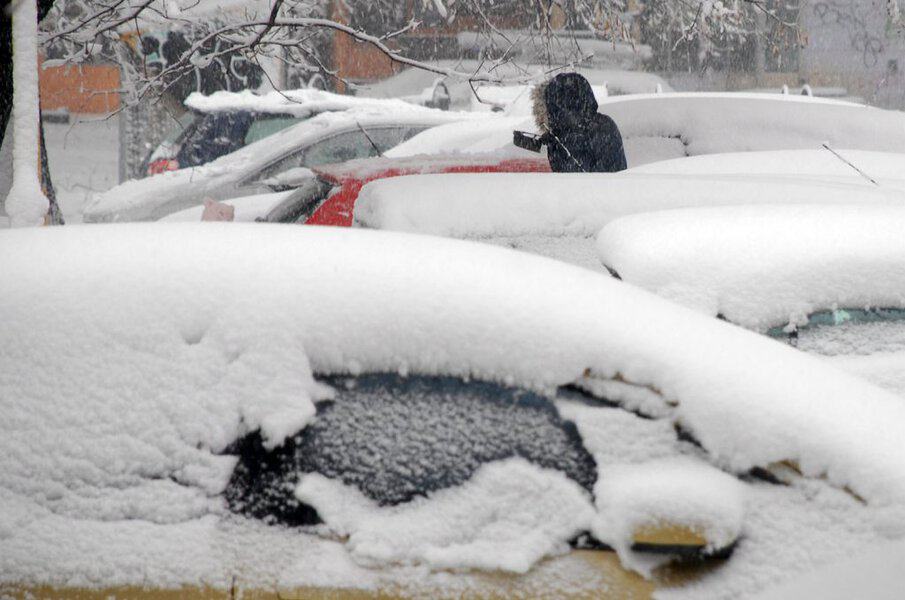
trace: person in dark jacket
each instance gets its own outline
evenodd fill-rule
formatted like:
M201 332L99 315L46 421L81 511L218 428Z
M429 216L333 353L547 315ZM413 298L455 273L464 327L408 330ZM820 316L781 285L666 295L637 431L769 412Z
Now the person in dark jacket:
M548 159L553 172L612 172L625 170L627 166L621 134L615 122L608 116L598 113L598 105L589 82L579 73L562 73L534 89L534 107L535 119L542 135L538 141L547 146Z

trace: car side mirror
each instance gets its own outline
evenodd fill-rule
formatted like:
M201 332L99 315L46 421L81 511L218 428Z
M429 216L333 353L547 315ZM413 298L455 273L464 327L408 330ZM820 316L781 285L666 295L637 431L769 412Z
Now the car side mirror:
M275 190L279 191L297 188L307 181L317 176L310 169L303 167L295 167L279 173L258 182Z

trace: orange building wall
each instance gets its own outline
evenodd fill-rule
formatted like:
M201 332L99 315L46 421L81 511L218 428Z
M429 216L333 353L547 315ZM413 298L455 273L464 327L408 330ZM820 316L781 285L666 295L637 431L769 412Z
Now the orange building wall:
M67 109L73 113L87 113L104 114L119 109L120 69L115 65L73 65L39 68L39 81L41 101L41 109L46 110Z

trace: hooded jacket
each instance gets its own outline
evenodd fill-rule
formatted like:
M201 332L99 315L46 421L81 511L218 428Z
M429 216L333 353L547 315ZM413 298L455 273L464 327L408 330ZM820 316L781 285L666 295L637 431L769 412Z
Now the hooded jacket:
M617 126L611 118L598 112L598 105L590 85L584 77L576 73L564 73L556 76L546 84L535 89L534 104L535 119L542 132L541 142L547 145L548 159L553 172L612 172L624 170L627 166L621 135Z

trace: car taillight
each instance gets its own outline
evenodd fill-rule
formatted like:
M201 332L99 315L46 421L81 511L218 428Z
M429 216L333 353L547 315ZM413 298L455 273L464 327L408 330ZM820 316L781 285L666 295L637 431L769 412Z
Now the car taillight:
M147 172L149 176L170 171L179 170L179 164L177 160L173 159L158 159L149 164Z

